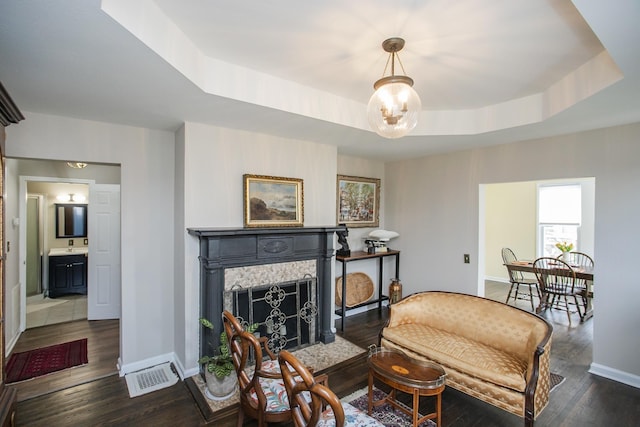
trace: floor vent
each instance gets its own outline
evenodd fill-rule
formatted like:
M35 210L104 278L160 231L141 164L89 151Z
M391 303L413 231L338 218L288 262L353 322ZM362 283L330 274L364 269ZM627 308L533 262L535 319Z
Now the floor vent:
M132 398L174 385L178 380L178 376L172 368L170 362L165 364L159 365L139 371L126 374L125 377L130 396Z

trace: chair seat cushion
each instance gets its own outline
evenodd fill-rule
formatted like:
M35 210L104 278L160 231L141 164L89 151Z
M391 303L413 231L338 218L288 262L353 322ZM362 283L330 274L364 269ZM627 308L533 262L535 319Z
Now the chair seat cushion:
M345 415L345 426L362 427L379 427L384 425L377 420L371 417L364 412L354 407L348 403L342 403L343 408ZM335 427L336 424L332 409L330 407L322 413L322 417L318 422L317 427Z
M527 367L526 362L510 354L503 351L462 336L421 324L409 323L385 328L383 332L384 338L418 353L441 365L445 368L450 367L473 376L500 386L506 387L520 392L524 392L526 385L525 375Z
M260 377L259 382L267 400L266 406L265 410L269 412L281 412L288 411L290 407L283 379L261 378ZM261 365L261 370L265 372L276 373L280 373L280 367L277 360L264 360ZM251 393L251 399L256 407L258 404L258 398L254 389ZM251 368L246 371L251 377L253 374L253 369ZM310 396L306 392L305 399L310 400Z

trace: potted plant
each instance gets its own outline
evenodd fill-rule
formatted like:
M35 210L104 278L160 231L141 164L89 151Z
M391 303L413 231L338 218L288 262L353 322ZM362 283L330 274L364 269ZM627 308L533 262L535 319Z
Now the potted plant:
M226 333L222 332L220 335L220 345L218 349L218 354L201 356L197 362L205 365L205 378L207 387L205 393L207 397L213 400L225 400L232 396L235 391L237 380ZM212 322L204 318L198 320L203 327L213 330L213 326ZM257 323L249 326L246 330L252 333L257 329Z
M563 243L558 242L557 244L556 242L556 246L562 253L562 260L568 263L569 261L569 254L574 247L572 243L562 242Z

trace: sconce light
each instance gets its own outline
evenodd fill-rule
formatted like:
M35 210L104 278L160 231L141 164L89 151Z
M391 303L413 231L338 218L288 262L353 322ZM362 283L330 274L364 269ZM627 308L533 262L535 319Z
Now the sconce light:
M79 162L67 162L67 165L72 168L77 169L82 169L88 166L88 164L87 163Z
M56 198L57 200L61 202L76 203L81 203L85 201L86 201L86 197L84 195L80 194L68 193L70 194L59 194Z

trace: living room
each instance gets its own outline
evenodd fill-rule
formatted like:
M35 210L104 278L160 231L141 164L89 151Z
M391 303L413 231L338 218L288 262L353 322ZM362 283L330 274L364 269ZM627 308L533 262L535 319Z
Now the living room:
M480 185L491 183L581 177L596 177L595 246L598 282L606 284L607 291L598 295L598 315L594 320L592 373L636 387L640 385L640 366L636 354L640 341L635 325L639 322L635 303L640 295L635 278L635 244L640 232L638 221L640 206L635 195L640 173L636 160L639 156L640 123L633 119L616 125L551 136L513 140L491 146L469 147L452 152L397 159L356 155L333 144L268 134L249 127L244 130L189 121L184 122L176 132L149 127L118 124L112 117L80 118L66 110L52 108L49 113L23 110L27 120L7 128L6 157L15 158L70 160L121 165L122 247L122 303L120 353L120 370L124 373L174 359L184 375L197 371L198 240L186 234L187 227L242 227L242 175L248 173L300 178L304 180L305 227L335 225L336 200L335 185L337 174L378 178L382 179L381 227L399 232L393 246L402 251L402 278L405 294L425 290L440 289L477 294L479 286L478 269L484 260L479 241ZM16 176L7 170L7 197L6 218L17 217ZM19 309L7 298L6 341L12 341L20 332L15 320ZM7 291L17 284L17 250L7 252ZM17 243L16 230L6 227L6 240ZM353 231L349 237L354 248L360 244L362 235ZM403 144L403 140L377 142L390 146ZM461 255L470 253L471 262L464 265ZM3 77L3 83L12 94L11 81ZM351 129L344 130L345 139L351 135ZM185 82L184 91L194 90ZM638 109L628 112L632 118Z

